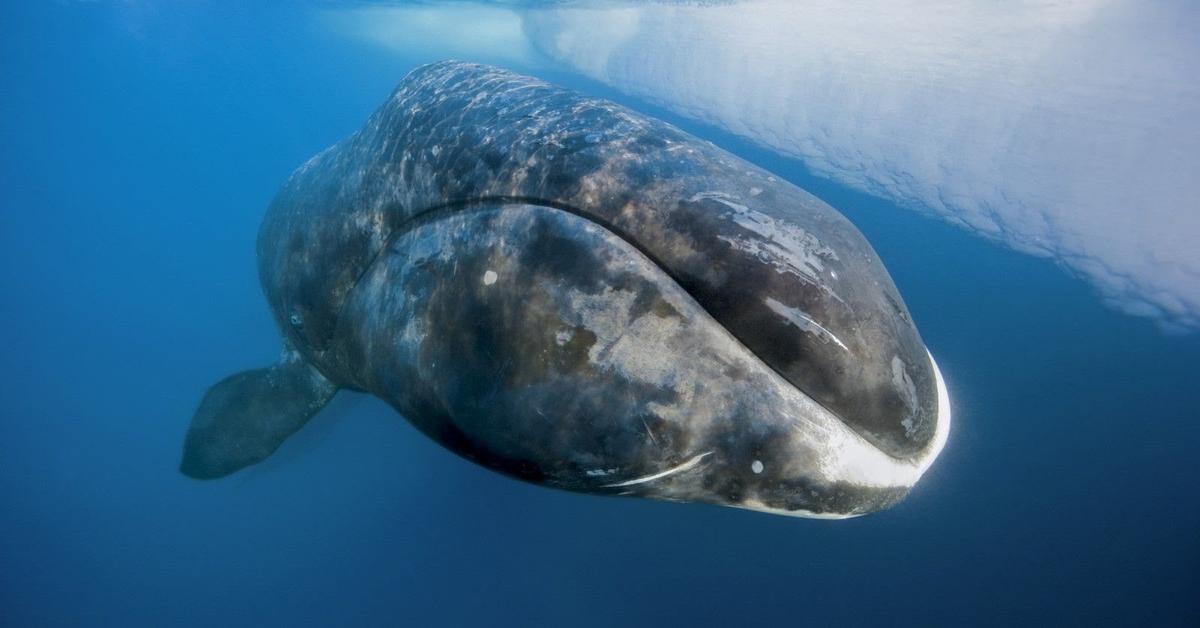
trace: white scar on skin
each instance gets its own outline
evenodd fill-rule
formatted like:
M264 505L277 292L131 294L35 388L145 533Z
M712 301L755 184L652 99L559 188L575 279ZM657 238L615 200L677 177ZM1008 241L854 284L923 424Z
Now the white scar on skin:
M657 473L639 478L611 484L603 485L606 487L620 487L634 485L652 481L692 469L700 463L703 458L713 453L712 450L698 455L679 465Z
M845 351L850 352L847 346L834 334L797 308L792 308L768 296L764 301L769 308L788 319L793 324L802 330L819 336L833 342Z

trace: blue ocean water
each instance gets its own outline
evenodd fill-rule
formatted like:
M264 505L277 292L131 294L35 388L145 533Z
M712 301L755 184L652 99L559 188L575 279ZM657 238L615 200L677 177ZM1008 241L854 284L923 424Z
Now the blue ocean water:
M793 181L842 210L865 233L887 265L948 381L955 409L955 427L943 454L905 502L890 511L846 521L799 520L721 508L581 496L522 484L463 461L429 441L378 399L344 393L267 462L217 483L191 481L177 472L182 436L202 391L229 372L274 361L280 346L255 276L254 239L264 207L289 172L309 156L356 129L407 70L438 55L402 57L336 36L302 8L6 3L0 12L0 322L0 624L7 626L477 625L500 626L727 625L1195 625L1200 622L1200 495L1194 443L1200 442L1200 337L1169 333L1103 306L1093 289L1045 259L1024 256L947 225L814 176L792 161L562 71L547 71L546 78L665 118Z

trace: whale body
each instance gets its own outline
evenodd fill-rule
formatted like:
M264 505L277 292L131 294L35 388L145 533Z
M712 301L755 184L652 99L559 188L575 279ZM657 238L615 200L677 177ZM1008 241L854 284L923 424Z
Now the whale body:
M838 212L798 187L664 122L500 68L443 61L413 70L357 133L318 154L294 172L269 207L256 242L260 280L285 344L278 364L233 375L211 387L199 405L185 439L181 472L196 478L218 478L265 459L342 389L367 392L385 400L425 434L465 458L519 479L578 492L709 503L798 516L847 518L898 503L933 461L945 442L951 417L945 385L889 275L864 237Z

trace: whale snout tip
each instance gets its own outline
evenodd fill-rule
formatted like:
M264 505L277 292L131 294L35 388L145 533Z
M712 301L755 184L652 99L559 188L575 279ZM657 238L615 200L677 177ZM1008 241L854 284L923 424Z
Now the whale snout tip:
M733 452L721 452L706 471L713 476L737 476L741 486L736 495L713 495L710 500L723 505L775 515L821 519L843 519L861 516L888 509L901 502L931 466L946 444L951 424L951 403L945 381L933 355L926 350L935 383L936 422L932 436L920 451L905 457L894 457L848 428L842 429L827 421L822 429L806 429L809 421L822 419L822 413L796 418L792 434L771 433L750 448L758 454L750 457Z
M902 501L909 492L931 467L942 451L948 439L952 418L951 401L945 381L937 362L930 351L925 348L935 385L934 392L936 397L933 433L923 449L906 458L886 457L886 464L870 461L864 455L859 461L847 460L851 467L854 462L862 462L865 468L847 478L847 484L858 487L863 497L860 503L840 511L834 510L827 512L779 512L772 509L773 513L814 518L839 519L856 517L887 509ZM847 452L848 457L855 458L854 454Z

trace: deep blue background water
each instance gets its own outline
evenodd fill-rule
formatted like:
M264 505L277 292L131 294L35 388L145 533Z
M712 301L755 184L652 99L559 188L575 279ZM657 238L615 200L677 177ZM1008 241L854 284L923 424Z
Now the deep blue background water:
M561 73L547 72L551 79L661 115L810 189L846 213L866 234L887 264L948 380L956 416L947 450L906 501L891 511L842 522L798 520L720 508L572 495L518 483L464 462L425 439L378 399L345 393L267 463L220 482L195 483L176 472L182 436L201 393L225 373L274 361L279 344L257 284L252 245L263 208L292 167L356 128L419 58L401 58L333 36L309 12L188 6L116 10L96 4L13 7L0 8L0 542L0 626L471 625L986 625L1195 625L1200 622L1200 499L1196 447L1200 439L1200 338L1163 335L1151 323L1106 310L1091 290L1050 263L1005 250L946 225L809 176L799 165Z

